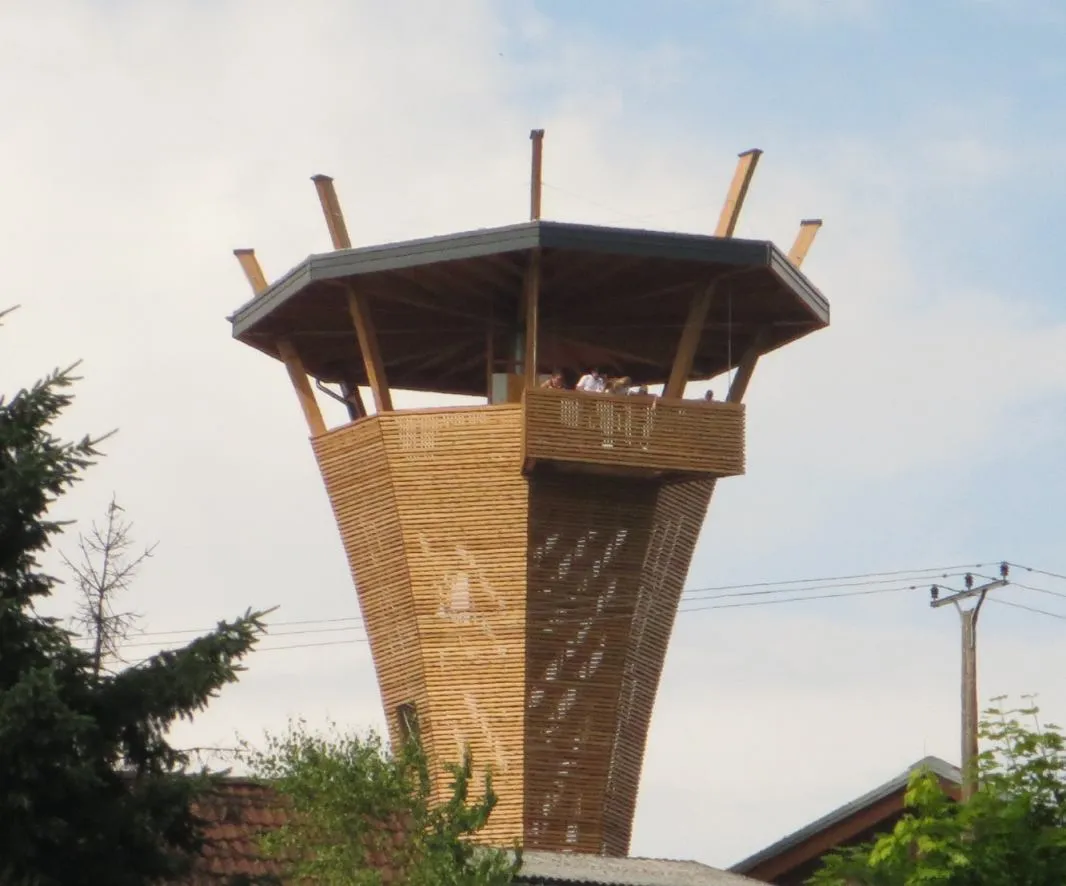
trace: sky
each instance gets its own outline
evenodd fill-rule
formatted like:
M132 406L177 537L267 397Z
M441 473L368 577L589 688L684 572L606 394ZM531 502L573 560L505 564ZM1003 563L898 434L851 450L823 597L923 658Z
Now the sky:
M329 244L309 176L334 175L354 243L367 244L522 221L528 209L529 129L545 128L544 215L549 219L710 233L740 150L765 150L736 234L789 244L802 217L826 219L803 269L832 302L832 326L762 360L748 394L748 475L720 482L701 536L661 684L645 760L631 853L729 865L894 776L928 753L958 763L958 617L927 605L931 576L1011 561L1020 586L996 591L980 617L980 698L1033 693L1049 718L1066 722L1066 578L1066 520L1066 302L1058 278L1066 148L1066 12L1052 0L758 0L361 2L247 0L171 3L6 0L0 7L0 261L3 304L21 304L0 329L0 378L8 395L56 366L82 359L77 400L59 429L70 435L118 429L103 460L56 510L73 521L64 550L116 494L143 543L159 542L128 600L144 619L126 654L133 660L251 607L279 606L276 626L241 681L173 736L180 745L228 747L299 717L362 729L383 723L349 572L296 403L280 365L231 340L225 317L249 297L232 248L254 246L270 279ZM709 599L747 584L801 580L796 593ZM813 598L782 605L731 605L793 596ZM58 613L73 606L67 590L52 603Z

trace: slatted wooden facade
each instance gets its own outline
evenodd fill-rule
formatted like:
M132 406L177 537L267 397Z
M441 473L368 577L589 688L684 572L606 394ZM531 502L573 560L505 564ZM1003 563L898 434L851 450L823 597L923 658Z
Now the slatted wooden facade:
M731 476L745 473L744 408L742 404L657 398L650 396L590 396L566 390L537 389L526 391L525 452L527 464L545 461L626 469L633 473L666 472Z
M743 408L732 404L689 401L626 404L604 396L528 391L523 404L383 413L332 430L312 440L356 583L392 737L398 741L408 726L399 712L414 708L422 741L435 764L454 759L469 745L478 764L491 766L500 801L483 836L498 843L519 839L528 847L626 855L650 716L676 607L713 484L708 466L717 464L723 474L743 471ZM598 457L608 467L642 468L643 474L618 475L552 470L553 463L592 462Z

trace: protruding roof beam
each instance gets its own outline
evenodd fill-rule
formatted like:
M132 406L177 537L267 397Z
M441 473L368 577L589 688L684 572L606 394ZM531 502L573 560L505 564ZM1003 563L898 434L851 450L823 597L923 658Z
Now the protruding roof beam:
M341 207L333 183L333 179L326 175L319 174L312 177L319 197L334 249L350 249L352 244L348 232Z
M759 149L751 149L740 154L734 176L715 231L715 236L722 237L732 237L752 178L759 159L763 152Z
M233 250L250 285L255 295L259 295L269 287L253 248L241 248Z
M787 256L797 268L801 266L823 223L821 219L806 219L801 222L799 231Z
M530 188L531 198L530 219L534 221L541 219L542 183L542 166L544 129L533 129L530 134L532 142L532 164Z
M347 291L348 307L356 332L368 382L378 413L392 410L391 397L375 327L372 318L368 299L365 294L348 286ZM350 249L352 245L338 197L331 176L319 174L312 177L318 195L334 249Z

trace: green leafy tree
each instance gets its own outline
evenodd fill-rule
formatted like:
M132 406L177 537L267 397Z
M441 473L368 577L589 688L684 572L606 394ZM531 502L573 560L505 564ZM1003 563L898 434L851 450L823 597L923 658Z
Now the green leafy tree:
M189 803L204 782L184 774L185 756L166 742L166 730L176 719L192 717L224 686L237 678L240 660L251 651L262 629L259 614L250 612L177 650L163 652L113 675L99 668L95 651L83 649L57 619L41 616L36 607L58 583L39 562L64 527L48 511L96 459L99 440L64 441L53 435L51 428L71 402L72 369L55 373L8 399L0 397L0 884L7 886L140 886L180 875L202 843L198 824Z
M947 796L932 772L923 771L913 774L905 798L907 812L891 832L873 842L834 853L808 883L818 886L1059 886L1066 883L1066 742L1058 726L1040 723L1038 709L1034 705L1017 710L989 709L981 726L981 736L989 748L979 757L980 788L967 804L957 804Z
M288 822L260 839L265 853L290 868L294 882L312 882L320 886L377 886L385 881L413 886L500 886L511 882L521 863L521 853L478 846L470 841L484 826L497 801L487 774L484 797L471 802L472 760L468 753L461 764L446 767L452 778L449 798L443 803L434 803L426 761L416 741L408 741L402 749L390 750L375 732L363 737L339 731L334 725L328 733L310 733L303 723L293 723L282 736L267 735L265 750L256 750L245 742L243 758L255 776L275 789L288 807Z

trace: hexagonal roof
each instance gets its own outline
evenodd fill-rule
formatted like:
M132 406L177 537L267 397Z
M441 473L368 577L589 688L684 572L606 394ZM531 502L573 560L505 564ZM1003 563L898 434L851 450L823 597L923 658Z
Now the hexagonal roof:
M667 379L693 294L714 281L718 283L693 366L692 378L707 378L734 367L760 327L768 329L766 352L829 325L829 302L778 248L770 242L540 221L311 256L230 316L234 337L277 358L276 340L291 338L311 375L325 382L368 383L347 304L347 286L367 294L390 387L483 396L487 388L489 338L497 360L507 354L519 322L524 272L534 250L541 249L539 371L560 367L577 373L594 364L612 375L628 375L637 383L655 384Z

